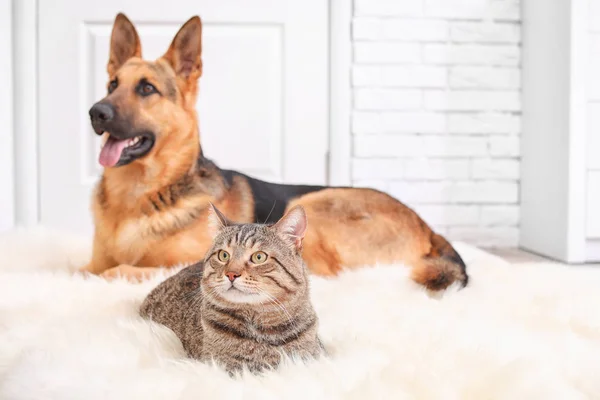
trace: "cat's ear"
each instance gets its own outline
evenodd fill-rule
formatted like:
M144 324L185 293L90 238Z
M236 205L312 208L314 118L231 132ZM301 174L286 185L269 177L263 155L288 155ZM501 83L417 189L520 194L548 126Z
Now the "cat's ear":
M279 220L272 228L279 232L278 233L298 250L302 250L302 242L306 232L307 226L307 219L305 211L303 207L298 205L294 207Z
M209 204L208 215L208 226L209 232L212 238L218 235L219 232L225 227L231 225L231 222L217 209L215 205L211 203Z

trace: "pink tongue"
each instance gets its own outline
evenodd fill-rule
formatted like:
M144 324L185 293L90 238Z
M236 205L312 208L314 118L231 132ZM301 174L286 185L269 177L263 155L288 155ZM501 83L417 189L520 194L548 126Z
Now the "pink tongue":
M127 143L127 140L121 140L115 139L110 135L103 147L99 156L99 162L102 166L107 167L111 167L117 164L121 156L121 154Z

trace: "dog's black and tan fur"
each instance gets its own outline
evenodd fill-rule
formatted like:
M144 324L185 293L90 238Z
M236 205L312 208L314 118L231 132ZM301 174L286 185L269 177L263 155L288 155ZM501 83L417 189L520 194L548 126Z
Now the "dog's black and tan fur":
M281 185L264 182L234 171L223 170L203 156L195 108L198 80L202 73L201 48L202 25L198 17L192 18L180 29L166 53L155 62L141 59L141 44L134 25L120 13L114 23L108 67L108 95L91 108L90 115L95 133L104 135L107 143L100 160L106 166L93 198L95 229L93 259L84 270L109 277L118 274L137 278L157 267L190 264L202 259L210 243L207 227L207 207L211 201L230 219L239 222L276 221L292 206L302 205L306 211L310 227L305 235L303 255L311 272L322 275L335 275L342 269L382 263L402 262L413 267L413 279L430 289L440 290L456 281L465 286L468 279L463 260L442 236L435 234L415 212L387 194L372 189Z

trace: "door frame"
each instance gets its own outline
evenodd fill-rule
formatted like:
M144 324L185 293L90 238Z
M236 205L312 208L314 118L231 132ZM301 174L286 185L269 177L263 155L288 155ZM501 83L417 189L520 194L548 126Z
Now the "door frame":
M0 193L0 231L8 230L14 226L15 219L14 212L15 200L14 193L15 189L14 172L14 146L13 141L14 137L13 122L13 64L12 19L12 0L0 0L0 74L4 79L5 85L0 93L0 121L5 122L0 129L0 182L2 186Z
M38 31L37 27L38 15L37 10L38 0L12 0L13 14L13 65L19 65L13 72L13 131L14 153L14 177L15 185L14 189L15 211L15 223L19 226L33 226L39 223L39 206L40 202L38 180L39 165L38 160L38 110L37 87L38 83L37 42Z
M329 0L329 116L330 120L329 135L328 184L339 186L351 186L351 153L352 149L351 142L352 137L351 130L352 85L351 80L352 56L352 35L351 30L353 10L353 2L349 0Z
M523 58L522 67L522 100L523 110L521 144L521 196L520 247L533 252L569 263L581 263L586 261L586 175L587 99L588 9L586 0L569 0L565 2L547 2L540 0L525 1L522 9L524 25L522 43ZM548 123L548 114L553 116L552 124ZM551 50L545 45L550 42L554 44ZM553 82L553 86L546 85L549 81ZM545 145L541 152L540 143Z
M15 221L18 226L35 226L40 220L38 113L38 12L38 0L0 0L4 3L12 3L13 9L12 13L14 30L13 45L15 50L13 65L20 65L14 72L13 121L14 157L14 180L19 183L14 188ZM329 0L329 64L328 68L329 116L329 147L327 165L327 184L343 186L350 185L351 137L350 125L351 113L351 81L352 47L351 28L353 7L351 0Z

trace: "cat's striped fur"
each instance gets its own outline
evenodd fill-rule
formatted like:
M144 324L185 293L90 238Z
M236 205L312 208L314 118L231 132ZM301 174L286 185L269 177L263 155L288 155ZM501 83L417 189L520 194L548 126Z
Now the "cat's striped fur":
M191 357L205 361L215 360L231 373L246 368L255 373L278 365L283 354L308 359L316 357L325 351L318 337L318 319L309 299L308 274L301 255L302 239L306 230L306 215L301 207L294 208L273 226L257 224L235 224L227 220L214 206L210 212L214 235L213 244L203 262L187 268L162 283L146 298L141 308L141 314L172 329L181 340L184 348Z

